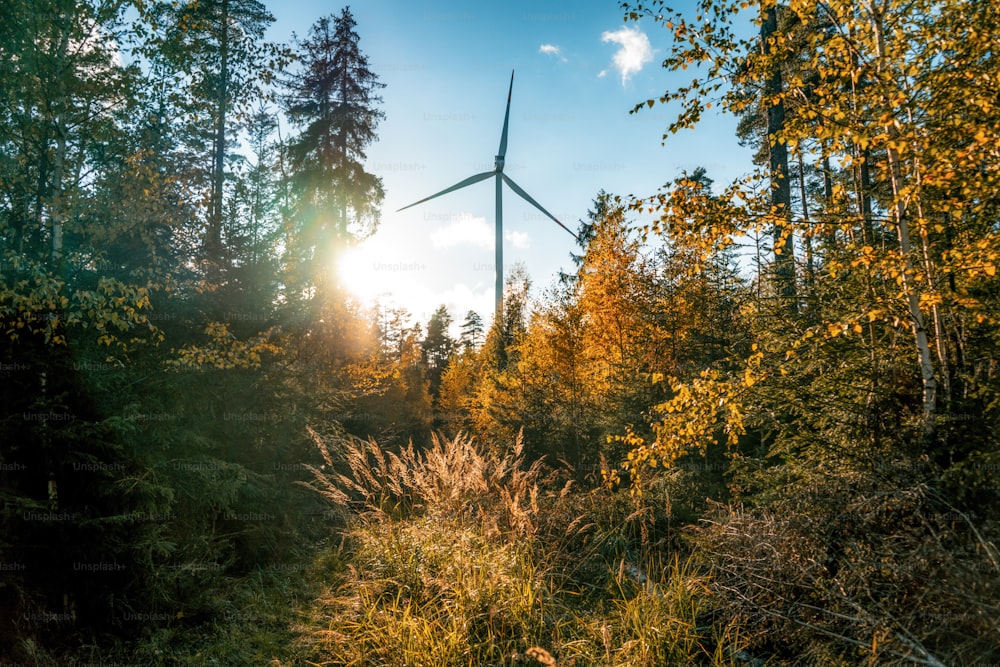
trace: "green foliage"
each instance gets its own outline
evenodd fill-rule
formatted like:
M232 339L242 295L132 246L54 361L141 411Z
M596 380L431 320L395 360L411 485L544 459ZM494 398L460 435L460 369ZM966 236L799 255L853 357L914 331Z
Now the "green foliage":
M429 386L431 395L437 397L440 392L441 376L451 357L455 347L455 341L450 337L449 330L452 319L446 307L442 305L434 311L427 325L427 332L421 344L421 348L423 355L422 361L427 368L429 377Z
M670 132L693 126L713 104L737 115L762 170L718 187L702 168L680 174L653 195L624 201L601 192L582 227L575 271L536 300L523 269L509 276L504 306L486 333L478 314L468 313L456 344L444 306L422 327L401 310L363 309L328 280L341 248L375 228L384 192L362 164L381 120L378 77L368 68L349 9L315 22L288 73L291 51L262 40L271 14L256 0L135 3L9 1L0 28L0 429L0 625L0 658L15 663L128 662L147 664L677 664L969 664L996 661L1000 428L997 201L997 6L975 0L790 3L703 0L675 11L658 1L624 6L628 20L650 19L667 29L666 68L695 71L691 83L665 93L658 102L680 104ZM324 548L312 568L292 571L332 529L340 530L340 548ZM280 82L283 112L297 133L281 142L271 87Z
M222 273L231 260L226 246L231 240L224 233L230 175L226 169L237 132L244 128L253 108L270 95L268 88L277 71L291 58L283 48L263 40L264 32L275 19L260 1L254 0L209 0L198 2L156 2L141 8L151 27L139 50L150 61L154 95L162 107L176 113L175 137L184 144L188 157L180 176L191 193L201 193L207 205L200 212L204 224L200 257L206 264L205 275L212 286L224 284Z
M481 316L475 311L469 310L461 326L461 335L458 343L462 351L469 352L476 349L481 345L484 328Z

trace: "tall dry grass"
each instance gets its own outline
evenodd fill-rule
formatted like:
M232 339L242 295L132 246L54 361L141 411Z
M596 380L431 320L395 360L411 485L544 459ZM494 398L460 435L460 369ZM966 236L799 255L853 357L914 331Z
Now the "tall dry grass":
M346 461L343 472L332 474L317 470L315 487L330 501L357 513L347 536L346 568L315 603L301 627L304 651L315 665L636 665L737 665L741 639L734 628L714 622L712 597L706 577L681 558L659 560L643 554L641 521L650 513L636 508L626 493L575 491L558 483L537 463L526 465L520 440L504 453L461 436L451 440L437 438L428 450L384 451L373 441L347 443L339 451ZM338 450L327 448L331 468Z
M313 476L313 483L305 485L317 491L333 505L348 510L363 521L376 521L425 514L438 518L476 519L489 522L494 529L524 536L535 533L540 485L547 481L542 460L525 465L523 438L519 435L512 448L505 451L479 446L468 436L461 434L450 440L434 433L430 448L418 449L411 443L397 453L382 447L373 440L352 439L331 443L311 432L329 470L306 466Z

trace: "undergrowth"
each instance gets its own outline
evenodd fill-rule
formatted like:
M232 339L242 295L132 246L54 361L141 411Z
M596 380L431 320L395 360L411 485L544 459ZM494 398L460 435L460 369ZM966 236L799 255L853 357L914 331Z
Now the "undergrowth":
M460 436L451 440L436 438L428 450L387 451L373 441L319 442L331 467L314 470L314 486L344 519L342 532L301 565L283 564L234 579L208 619L180 618L144 627L134 643L103 650L100 638L84 643L71 662L79 664L333 666L475 666L482 665L807 667L833 665L987 665L1000 656L996 577L996 524L986 507L978 521L944 502L932 486L916 477L908 484L879 485L846 475L804 478L785 504L754 507L710 503L699 528L678 520L673 508L692 504L693 492L681 473L666 474L640 494L573 487L571 475L525 462L520 440L504 453ZM24 648L37 665L67 664L54 657Z

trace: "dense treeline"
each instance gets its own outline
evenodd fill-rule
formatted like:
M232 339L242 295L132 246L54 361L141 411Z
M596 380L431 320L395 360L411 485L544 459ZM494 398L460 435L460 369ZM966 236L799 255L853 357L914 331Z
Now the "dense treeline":
M739 116L739 139L756 150L757 171L732 184L716 184L703 169L681 174L652 196L598 195L580 229L575 268L538 294L523 271L514 271L494 322L468 312L458 327L444 306L418 326L403 309L353 303L335 283L338 254L377 227L384 187L365 167L365 150L377 137L381 83L366 61L349 9L321 20L289 47L262 39L273 18L257 0L139 3L11 0L0 26L0 443L0 623L0 658L52 665L92 655L158 664L293 663L288 616L301 611L298 650L316 663L453 664L986 664L998 658L1000 416L998 283L1000 9L975 0L759 3L706 0L678 13L659 2L623 4L626 19L654 24L672 35L664 68L691 70L692 84L636 106L680 103L669 133L693 127L712 105Z
M377 225L382 181L364 170L365 151L381 118L378 77L368 68L349 9L321 20L291 48L262 40L273 18L257 0L163 3L31 1L5 3L0 38L0 356L2 367L0 441L2 620L0 655L15 662L41 659L32 644L43 638L57 655L60 645L102 643L100 636L142 638L168 627L222 614L233 580L264 565L291 561L334 523L326 507L292 483L307 478L302 463L319 461L307 425L326 434L349 431L388 439L429 434L430 410L419 336L402 312L382 324L338 291L332 271L336 253ZM279 114L294 128L279 138Z

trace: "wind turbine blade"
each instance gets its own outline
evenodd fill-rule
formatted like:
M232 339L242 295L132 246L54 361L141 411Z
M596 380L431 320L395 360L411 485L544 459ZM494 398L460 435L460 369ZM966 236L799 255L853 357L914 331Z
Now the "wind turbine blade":
M504 159L507 148L509 115L511 100L514 71L512 70L505 115L498 155L500 159Z
M435 198L487 179L496 175L496 171L485 172L469 177L450 187L399 209L398 208L397 212L407 209Z
M502 178L512 190L552 220L579 241L578 236L539 204L509 177L505 174L501 173Z

